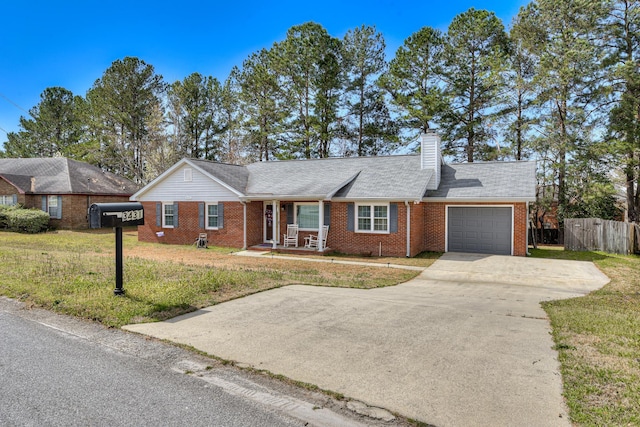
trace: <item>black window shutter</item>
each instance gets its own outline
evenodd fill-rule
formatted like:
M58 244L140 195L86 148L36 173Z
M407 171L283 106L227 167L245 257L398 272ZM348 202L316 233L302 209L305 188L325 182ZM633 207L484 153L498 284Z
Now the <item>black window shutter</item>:
M355 227L354 228L355 220L354 203L348 203L347 206L347 231L354 231Z
M158 203L160 202L156 203L156 225L157 227L161 227L162 225L162 203Z
M179 220L178 203L175 203L173 204L174 208L174 228L178 228L179 224Z
M286 211L286 220L287 224L293 224L294 222L294 204L290 203L285 205Z
M389 228L389 232L392 233L397 233L398 231L398 207L397 203L391 203L389 207L389 222L390 220Z
M223 203L218 203L218 228L221 229L224 227L224 207Z
M331 205L329 204L325 204L323 208L324 208L324 225L330 225L331 209Z
M204 230L205 226L205 203L198 203L198 216L199 228Z

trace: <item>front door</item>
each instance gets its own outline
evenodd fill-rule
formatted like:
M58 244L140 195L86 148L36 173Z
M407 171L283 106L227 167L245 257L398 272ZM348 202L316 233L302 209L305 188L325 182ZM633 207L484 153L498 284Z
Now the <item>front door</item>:
M264 204L264 242L272 243L270 242L275 239L278 243L278 229L279 231L278 222L278 209L279 203L277 202L274 203L270 202Z

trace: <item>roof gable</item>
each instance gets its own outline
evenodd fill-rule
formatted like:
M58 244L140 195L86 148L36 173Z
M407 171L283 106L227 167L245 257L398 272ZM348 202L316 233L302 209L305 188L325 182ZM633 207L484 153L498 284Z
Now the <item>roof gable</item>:
M244 195L244 188L248 173L244 166L224 164L203 160L183 158L135 194L131 196L131 200L143 201L158 200L186 200L190 197L205 200L236 200ZM188 185L190 191L185 192L183 184L185 179L181 175L184 168L191 168L195 171ZM218 190L214 191L203 187L215 185Z

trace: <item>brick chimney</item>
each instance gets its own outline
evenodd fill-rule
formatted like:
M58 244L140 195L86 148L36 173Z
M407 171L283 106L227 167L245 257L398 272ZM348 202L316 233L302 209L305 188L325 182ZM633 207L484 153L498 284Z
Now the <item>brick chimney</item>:
M427 185L427 189L432 190L436 190L439 186L441 175L442 156L441 153L441 140L439 135L434 131L430 131L421 135L421 169L429 169L434 170L434 174Z

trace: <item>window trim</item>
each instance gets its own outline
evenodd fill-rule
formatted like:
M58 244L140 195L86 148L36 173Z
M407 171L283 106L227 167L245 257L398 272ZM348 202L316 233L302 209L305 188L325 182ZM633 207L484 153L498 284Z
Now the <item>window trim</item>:
M320 220L319 213L319 204L316 202L295 202L294 205L293 209L294 209L293 223L298 225L300 231L314 231L316 232L320 229L316 226L315 228L302 228L299 226L298 219L298 206L316 206L318 209L318 225Z
M166 219L167 215L164 207L169 205L173 206L176 204L173 202L162 202L162 228L174 228L175 220L175 208L173 208L173 211L171 216L173 220L174 218L173 224L169 225L166 224Z
M370 203L363 202L359 203L355 203L354 210L354 232L358 233L377 234L391 234L390 229L391 220L390 215L390 203L386 203L372 202ZM386 230L375 230L375 206L382 206L386 208ZM370 216L369 216L371 227L368 229L360 229L359 225L359 207L370 207Z
M16 199L17 199L16 195L0 195L0 205L9 206L14 206L17 204ZM7 201L9 201L9 203L3 203Z
M205 213L204 211L205 219L204 217L205 225L205 229L210 230L218 230L219 228L219 203L217 202L206 202L205 205ZM214 227L209 226L209 206L216 206L217 208L216 222L218 225Z

